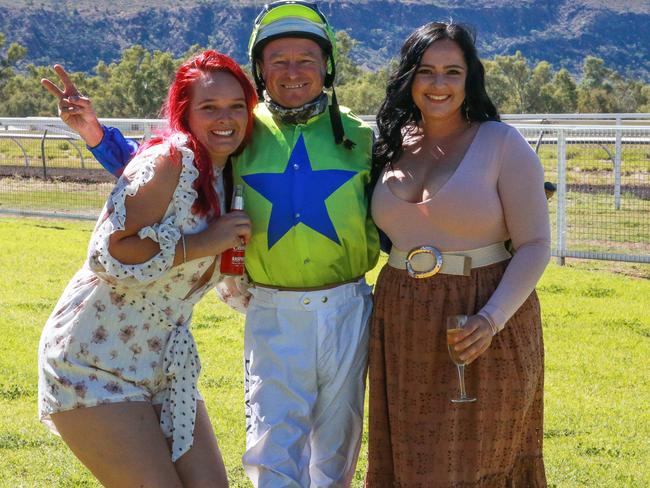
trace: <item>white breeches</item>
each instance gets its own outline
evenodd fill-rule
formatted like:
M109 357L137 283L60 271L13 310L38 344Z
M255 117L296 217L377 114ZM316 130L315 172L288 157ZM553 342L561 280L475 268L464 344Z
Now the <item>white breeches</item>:
M369 333L368 328L372 304L370 287L362 280L321 291L281 291L259 287L251 289L253 296L247 312L245 335L245 375L247 427L246 448L243 463L247 474L257 488L348 487L354 474L361 441L363 409Z

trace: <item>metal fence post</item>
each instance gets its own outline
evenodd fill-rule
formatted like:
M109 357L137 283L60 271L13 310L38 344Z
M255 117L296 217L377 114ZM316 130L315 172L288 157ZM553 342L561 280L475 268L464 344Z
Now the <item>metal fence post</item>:
M43 175L44 179L47 179L47 169L45 151L45 142L48 130L45 130L42 137L41 142L41 154L43 170Z
M30 160L27 152L23 146L16 138L10 137L9 140L13 141L20 149L23 155L26 169L30 164Z
M82 169L85 169L84 159L82 151L79 148L76 144L75 144L73 139L70 139L70 143L74 148L76 151L80 159L80 164Z
M560 266L565 264L566 246L566 212L567 208L566 195L566 135L565 130L561 129L558 131L557 144L557 169L558 173L557 192L557 205L556 226L557 230L556 241L557 262Z
M622 134L621 121L620 117L616 117L616 124L615 146L614 169L614 202L616 210L620 210L621 202L621 193L622 149Z

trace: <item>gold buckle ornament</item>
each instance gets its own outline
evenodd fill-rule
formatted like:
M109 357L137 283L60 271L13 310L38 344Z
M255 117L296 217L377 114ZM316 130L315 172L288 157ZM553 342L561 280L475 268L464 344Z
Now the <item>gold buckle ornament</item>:
M409 275L414 278L419 279L429 278L429 277L433 276L439 272L443 263L443 257L441 252L433 246L421 246L410 250L405 260L406 269ZM419 272L414 270L411 263L411 259L418 254L431 254L435 259L435 263L431 269L426 271L421 271Z

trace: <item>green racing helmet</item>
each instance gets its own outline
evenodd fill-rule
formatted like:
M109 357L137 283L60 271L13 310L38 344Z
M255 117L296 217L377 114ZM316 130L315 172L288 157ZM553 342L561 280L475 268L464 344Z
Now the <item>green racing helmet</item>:
M298 0L280 0L265 5L255 21L253 30L249 41L248 52L251 65L251 70L259 97L262 99L265 86L264 80L258 70L258 66L264 46L272 40L282 38L306 38L314 41L320 45L327 57L327 67L324 83L324 88L332 88L332 102L329 108L332 127L334 134L335 142L339 144L343 143L346 148L352 149L355 143L345 137L336 95L333 86L336 74L337 51L335 34L328 21L315 2Z
M265 5L255 21L253 31L249 41L248 52L253 75L260 97L264 88L264 82L257 69L263 48L267 43L275 39L291 37L311 39L321 46L328 58L328 64L324 84L327 89L333 86L337 57L336 40L335 35L325 16L314 2L295 0L281 0Z

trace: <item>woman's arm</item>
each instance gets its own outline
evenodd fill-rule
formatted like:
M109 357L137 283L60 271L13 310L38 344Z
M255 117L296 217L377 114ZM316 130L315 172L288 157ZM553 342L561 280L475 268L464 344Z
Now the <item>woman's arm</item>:
M250 236L250 221L244 212L234 212L212 219L203 232L185 236L181 232L183 219L189 215L196 194L191 185L199 172L194 166L192 154L187 148L181 148L173 158L169 156L169 145L161 144L139 154L120 179L109 197L105 211L97 225L90 242L88 265L95 273L109 281L132 279L142 282L155 280L175 265L200 257L215 256L243 241L247 242ZM183 152L182 157L178 157L178 152Z
M126 217L123 230L117 230L109 235L109 251L112 257L125 264L140 264L150 259L160 252L160 244L149 238L141 239L137 234L143 229L161 222L170 203L175 189L178 183L182 167L179 158L161 157L156 160L154 175L149 181L139 187L134 195L126 197L124 203Z
M550 256L550 231L547 201L544 189L544 180L543 169L537 156L522 136L513 128L507 133L503 146L500 171L497 185L506 224L515 252L497 288L488 301L476 315L470 316L462 334L458 334L455 346L463 360L470 362L474 360L488 348L495 333L503 329L506 323L533 291L547 264Z
M141 264L156 256L161 250L159 243L149 238L143 238L139 235L140 231L161 222L169 205L179 180L182 166L178 154L176 158L164 157L157 159L154 177L147 183L141 186L136 194L125 199L126 217L124 229L112 233L109 238L109 253L116 259L125 264ZM246 243L250 236L250 221L243 211L226 214L212 220L204 232L184 236L176 243L173 262L173 266L180 264L185 260L190 260L208 256L216 256L240 243L242 238Z
M547 201L544 189L544 178L543 169L537 156L527 142L514 128L508 132L503 148L502 163L498 181L498 190L504 214L505 221L515 252L507 268L499 285L486 305L480 311L494 322L498 330L502 329L507 321L523 303L534 289L545 269L550 256L550 227Z

